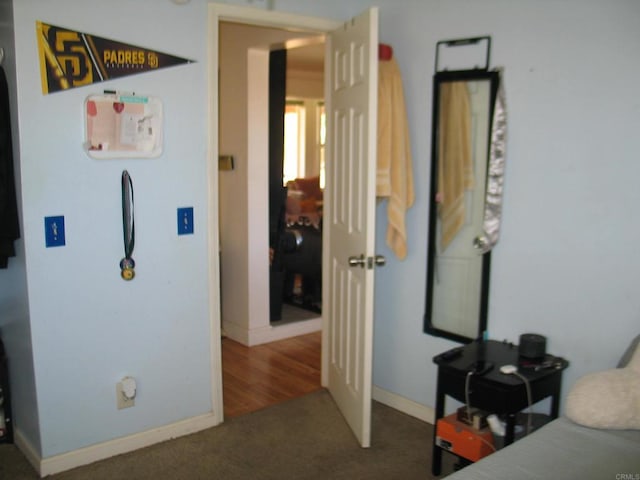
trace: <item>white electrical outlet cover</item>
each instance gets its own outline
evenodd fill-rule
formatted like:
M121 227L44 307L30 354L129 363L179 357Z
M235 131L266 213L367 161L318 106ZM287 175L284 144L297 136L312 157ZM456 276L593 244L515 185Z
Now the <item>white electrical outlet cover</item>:
M123 393L126 398L131 399L135 397L136 393L136 383L134 378L128 377L124 377L121 382L122 384L122 389Z

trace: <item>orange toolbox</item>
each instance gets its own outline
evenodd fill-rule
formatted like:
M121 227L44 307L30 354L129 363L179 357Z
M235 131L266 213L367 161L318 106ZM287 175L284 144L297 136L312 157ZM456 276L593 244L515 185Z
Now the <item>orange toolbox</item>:
M436 444L441 448L474 462L494 452L495 450L492 433L489 428L485 428L478 430L469 425L457 420L457 414L455 413L442 418L437 421L436 436Z

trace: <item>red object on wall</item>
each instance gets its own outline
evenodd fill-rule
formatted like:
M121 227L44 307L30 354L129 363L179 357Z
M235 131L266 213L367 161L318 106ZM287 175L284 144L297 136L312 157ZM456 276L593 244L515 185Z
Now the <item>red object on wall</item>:
M382 44L379 44L379 59L382 60L389 60L392 58L393 54L393 49L390 45L384 44L380 43Z

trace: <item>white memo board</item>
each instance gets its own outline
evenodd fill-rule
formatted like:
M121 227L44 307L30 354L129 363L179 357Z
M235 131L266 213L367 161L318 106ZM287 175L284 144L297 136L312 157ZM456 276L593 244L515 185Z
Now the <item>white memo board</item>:
M85 101L85 150L90 157L98 159L123 158L152 158L160 156L162 152L162 125L163 121L162 102L156 97L106 92L104 94L90 95Z

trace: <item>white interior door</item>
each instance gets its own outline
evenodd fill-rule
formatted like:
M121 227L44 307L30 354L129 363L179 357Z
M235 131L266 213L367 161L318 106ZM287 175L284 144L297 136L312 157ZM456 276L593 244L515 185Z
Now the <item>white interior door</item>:
M361 445L366 448L370 445L371 411L372 355L375 248L375 191L378 45L378 9L372 8L327 36L326 70L327 142L326 183L323 225L325 240L323 279L323 362L323 380ZM350 258L358 261L358 265L350 265Z

